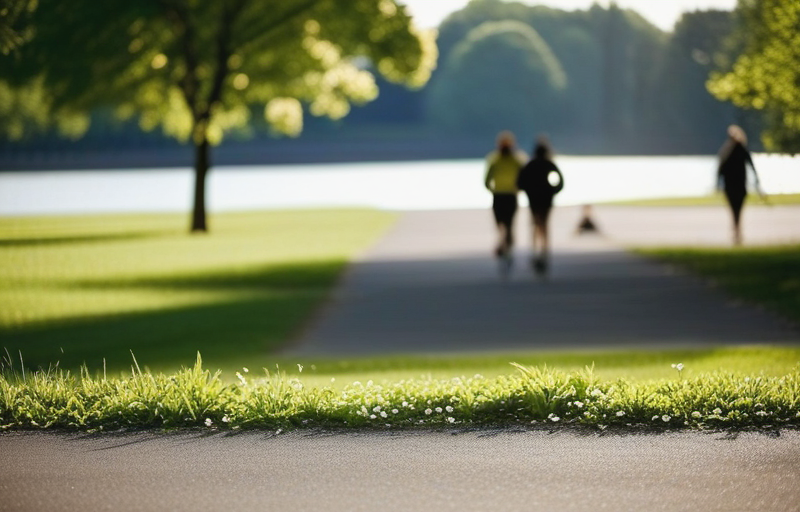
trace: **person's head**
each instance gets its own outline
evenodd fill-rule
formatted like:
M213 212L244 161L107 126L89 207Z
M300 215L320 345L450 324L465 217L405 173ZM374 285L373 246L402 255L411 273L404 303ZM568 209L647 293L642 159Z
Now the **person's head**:
M550 159L552 156L552 150L549 141L547 137L542 135L537 138L535 143L533 152L535 158L540 159Z
M746 147L747 142L747 138L746 134L742 128L737 125L730 125L727 130L728 136L734 143L738 143Z
M514 134L510 131L503 131L498 134L496 142L498 151L499 151L503 154L510 154L513 150L515 146L515 138Z

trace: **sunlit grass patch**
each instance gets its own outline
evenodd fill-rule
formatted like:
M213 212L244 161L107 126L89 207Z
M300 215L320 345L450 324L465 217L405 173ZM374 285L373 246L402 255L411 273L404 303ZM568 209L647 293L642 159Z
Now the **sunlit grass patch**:
M386 212L356 209L227 213L212 216L210 235L189 235L185 216L176 214L0 218L0 345L15 354L20 350L31 367L46 367L58 361L62 367L77 369L83 363L96 370L105 362L109 369L126 369L131 349L154 369L175 369L191 363L198 349L215 366L234 366L262 358L290 337L325 298L348 262L387 228L396 216Z
M722 193L717 193L704 196L688 197L657 198L634 200L616 201L605 204L632 206L674 207L687 206L722 206L727 207L727 203ZM800 194L780 194L768 195L766 201L755 194L750 194L746 200L746 206L785 205L796 205L800 204Z
M170 375L144 372L134 363L131 375L121 378L94 377L84 371L79 377L59 370L24 375L7 367L0 375L0 429L30 429L53 428L88 431L140 428L199 428L223 430L255 429L348 428L480 427L510 425L585 426L601 429L611 426L636 430L699 428L776 428L800 426L800 369L796 367L783 376L750 375L733 372L711 372L688 378L682 374L687 368L676 365L672 378L646 382L599 379L590 368L572 372L514 364L516 371L493 377L478 375L441 379L419 378L381 384L357 381L340 388L306 386L302 379L279 372L257 373L242 369L234 383L226 383L201 365L199 355L195 366Z

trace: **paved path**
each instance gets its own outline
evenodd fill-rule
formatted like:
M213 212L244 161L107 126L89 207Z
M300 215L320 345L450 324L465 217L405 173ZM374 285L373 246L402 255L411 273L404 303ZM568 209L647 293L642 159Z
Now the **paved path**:
M169 435L147 434L88 436L41 434L0 434L0 512L148 511L308 511L312 512L405 511L561 511L727 511L791 512L800 510L800 432L784 431L778 438L750 432L731 439L720 433L679 433L659 435L605 435L539 431L521 432L450 432L414 433L286 434L277 436L261 433L235 435L177 434Z
M721 207L649 208L644 207L596 207L594 217L603 235L576 236L575 229L581 213L578 208L556 208L552 221L554 254L551 277L537 280L528 269L529 252L528 211L522 211L517 223L518 254L512 278L503 282L489 253L493 242L493 226L488 210L405 212L393 229L352 267L330 303L286 354L300 355L342 355L562 348L645 347L800 342L798 330L762 310L733 302L701 280L628 253L621 247L633 245L728 245L730 236L728 213ZM748 208L744 215L744 238L749 244L800 242L800 207Z

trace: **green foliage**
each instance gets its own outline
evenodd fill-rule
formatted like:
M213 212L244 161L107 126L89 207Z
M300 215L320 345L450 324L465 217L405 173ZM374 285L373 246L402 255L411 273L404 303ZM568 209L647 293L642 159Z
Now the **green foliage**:
M106 365L111 372L128 366L129 350L134 350L141 362L152 368L170 370L191 363L197 350L201 350L210 364L221 367L255 364L288 340L327 296L350 257L380 234L394 219L394 215L364 209L220 214L215 221L218 236L196 238L183 235L181 217L175 214L12 218L0 218L0 350L21 351L30 367L48 367L58 361L61 367L76 370L84 362L93 370Z
M171 375L142 372L135 363L128 378L91 377L85 370L77 377L59 370L23 375L15 372L10 360L0 375L0 429L36 429L53 428L87 431L139 428L276 429L317 428L402 428L450 426L544 425L548 427L581 425L602 429L613 426L625 429L732 428L775 428L800 426L800 372L796 369L778 378L718 372L685 379L679 373L671 379L645 383L598 380L590 368L569 374L551 369L516 365L517 374L487 378L479 375L442 380L416 379L384 384L353 382L342 389L305 387L301 379L267 371L262 377L252 376L246 368L237 374L238 383L224 384L218 375L202 368L199 353L195 365Z
M56 117L105 105L115 106L120 117L138 116L145 131L160 127L169 135L185 141L193 134L219 143L225 131L247 126L251 105L261 105L268 119L278 130L295 135L301 126L298 101L309 102L312 114L339 118L347 113L349 102L364 103L378 94L371 73L359 67L353 57L367 58L386 78L414 86L423 85L433 65L436 51L429 36L415 32L403 8L388 0L328 1L290 0L277 5L265 1L197 2L148 0L136 2L97 2L82 0L68 3L42 0L31 21L36 36L20 49L20 55L4 61L5 79L21 86L40 79L53 103L41 106Z
M562 93L567 84L566 76L560 64L549 47L533 28L521 22L508 20L481 24L467 34L450 55L432 92L432 114L450 129L467 129L493 135L502 129L510 129L529 139L531 119L547 120L539 125L543 129L557 128L562 106Z
M720 249L675 248L669 249L648 249L639 251L685 268L711 279L732 295L750 302L764 306L795 322L800 323L800 245L786 245L788 246Z
M707 84L708 90L716 97L743 107L764 111L767 128L761 135L765 146L768 150L796 153L800 150L800 3L786 0L739 0L736 11L740 24L737 35L743 42L743 51L728 70L712 74Z

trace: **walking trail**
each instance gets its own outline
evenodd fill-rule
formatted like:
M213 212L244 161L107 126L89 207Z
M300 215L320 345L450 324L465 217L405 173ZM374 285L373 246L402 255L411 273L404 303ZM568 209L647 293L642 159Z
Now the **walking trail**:
M298 355L349 356L388 353L439 353L542 349L696 347L725 344L779 343L800 341L798 330L768 313L751 306L735 302L700 279L625 251L625 246L672 245L730 245L729 213L721 207L691 207L669 208L607 206L594 208L593 218L600 228L599 235L576 235L581 212L578 208L555 208L551 221L553 254L550 276L539 280L530 272L529 213L521 209L515 230L517 245L514 269L508 279L502 279L490 252L495 240L493 222L487 210L405 212L390 232L353 264L332 299L286 354ZM748 208L744 214L744 240L750 244L800 242L800 206Z
M651 435L606 434L564 430L476 431L454 429L446 431L249 433L236 435L195 433L138 433L94 435L47 433L0 433L0 512L99 510L162 511L409 511L742 511L783 512L800 510L800 433L791 431L739 434L686 432ZM405 212L393 230L354 264L327 308L290 350L294 354L325 355L598 347L798 342L798 332L766 313L731 301L701 281L622 251L625 244L727 244L728 218L721 208L656 209L604 207L595 212L603 236L575 237L578 209L557 209L553 221L555 254L550 278L536 280L526 266L527 216L518 219L519 256L511 279L502 281L490 256L493 226L487 211ZM744 231L748 243L800 241L800 207L746 209Z

